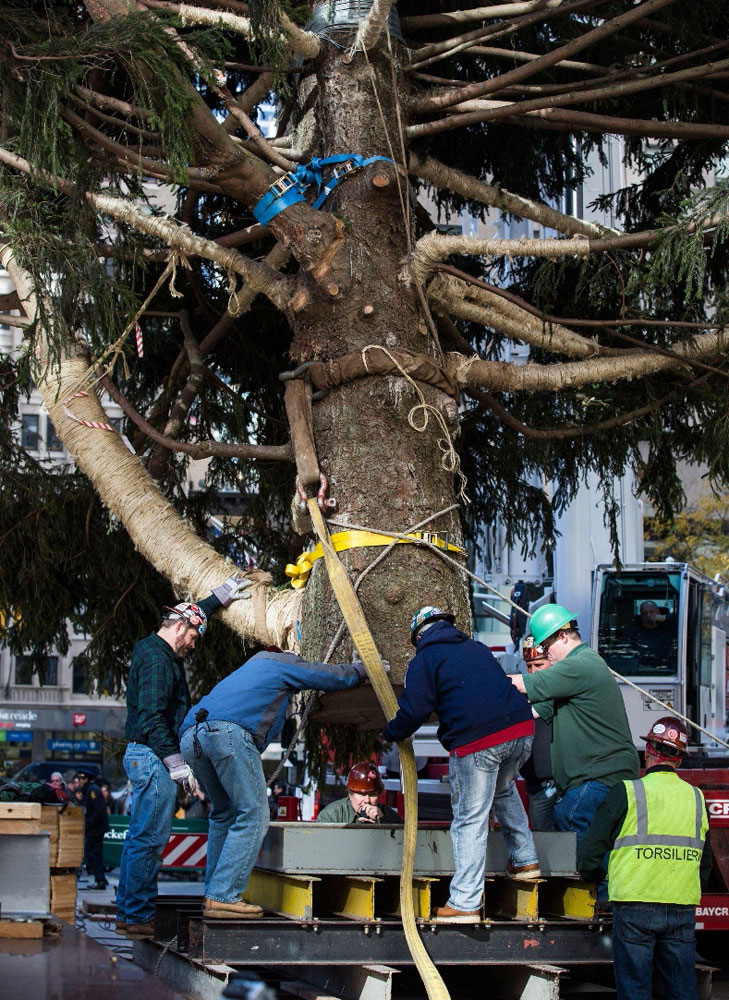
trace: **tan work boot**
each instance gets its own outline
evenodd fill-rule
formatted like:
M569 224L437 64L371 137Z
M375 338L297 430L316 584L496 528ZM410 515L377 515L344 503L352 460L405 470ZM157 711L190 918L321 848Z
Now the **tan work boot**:
M447 905L434 909L431 915L431 919L436 922L461 923L469 923L467 924L479 923L481 919L480 910L468 911L458 910Z
M538 863L534 863L521 866L516 866L509 862L506 871L507 877L518 880L529 880L541 877L541 871Z
M127 923L124 933L128 939L136 940L149 939L154 938L154 920L144 923Z
M254 918L264 915L261 906L247 902L243 899L228 903L212 899L205 898L203 916L207 918L228 919Z

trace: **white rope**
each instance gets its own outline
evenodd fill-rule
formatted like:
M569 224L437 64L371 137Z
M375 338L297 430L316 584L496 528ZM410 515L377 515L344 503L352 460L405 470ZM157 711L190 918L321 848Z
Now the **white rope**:
M729 744L658 698L650 692L636 684L609 667L608 668L615 678L638 692L690 726L702 733L718 744L729 749ZM496 595L527 618L531 618L532 614L502 594L495 588L447 555L443 550L424 539L422 540L412 540L412 544L427 548L439 557ZM391 532L380 529L351 524L335 518L329 518L330 523L352 530L375 531L381 534L391 534ZM391 550L392 545L380 555L376 561L380 561ZM363 572L368 573L374 563Z

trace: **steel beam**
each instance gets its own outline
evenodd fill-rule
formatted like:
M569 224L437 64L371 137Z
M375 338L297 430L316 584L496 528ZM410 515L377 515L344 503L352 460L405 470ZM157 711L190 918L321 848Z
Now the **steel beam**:
M274 823L269 827L255 867L287 873L315 875L340 874L385 876L399 874L402 866L403 826L363 825L359 828L317 823ZM439 827L418 829L414 869L416 876L451 876L454 871L452 843L448 828ZM546 876L576 876L576 841L574 833L554 832L536 832L534 838L542 874ZM486 861L486 875L505 874L508 857L501 832L495 831L488 835Z
M539 918L539 890L542 883L541 880L517 880L505 878L499 879L487 879L484 896L484 907L486 914L533 922Z
M256 903L268 911L298 919L311 920L316 916L315 901L315 892L321 879L315 876L286 874L254 868L245 891L245 898L252 903Z
M223 961L232 965L327 965L378 964L392 966L408 966L412 964L401 923L392 921L359 924L351 920L322 920L304 923L275 919L226 921L191 918L189 928L190 954L205 962ZM612 961L609 936L601 932L605 929L601 922L541 921L528 925L498 921L473 925L449 925L419 922L419 933L426 950L437 965L534 964L588 964Z
M375 920L375 892L377 884L381 881L378 877L337 875L322 877L319 900L329 913L351 919L371 921Z
M305 982L298 979L294 982L282 981L279 988L283 991L291 993L305 1000L316 1000L324 994L345 1000L391 1000L392 994L393 976L398 975L398 970L387 966L370 965L347 967L313 967L305 971ZM296 969L297 974L301 974L301 969ZM276 970L281 974L282 970Z
M597 905L596 886L587 884L577 879L549 879L542 884L539 891L539 902L540 914L544 916L565 917L570 919L591 920L595 918Z

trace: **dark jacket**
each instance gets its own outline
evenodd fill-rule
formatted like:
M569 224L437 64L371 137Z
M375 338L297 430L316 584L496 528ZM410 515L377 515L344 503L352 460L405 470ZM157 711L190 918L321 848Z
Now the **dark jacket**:
M435 713L439 718L438 738L446 750L452 750L519 723L532 721L532 712L525 696L518 691L485 645L471 639L448 622L438 621L428 629L418 642L416 654L408 666L397 714L383 729L385 740L399 742L410 736Z
M102 836L109 828L108 814L104 798L98 785L90 781L84 789L82 802L85 815L85 836Z
M127 740L147 745L162 759L180 752L177 731L190 707L191 701L183 663L174 653L170 645L155 632L134 644L126 690L127 713L125 732ZM208 617L223 606L213 594L198 603Z
M537 717L535 721L535 732L531 755L521 769L521 775L525 780L528 793L533 794L541 789L545 781L553 781L551 757L552 725Z
M207 709L209 722L224 721L235 723L250 733L257 748L261 752L281 734L291 694L302 690L339 691L355 687L361 682L361 674L351 663L337 664L307 661L293 652L262 652L255 655L240 667L221 681L188 712L181 724L179 736L195 724L195 715L200 708Z

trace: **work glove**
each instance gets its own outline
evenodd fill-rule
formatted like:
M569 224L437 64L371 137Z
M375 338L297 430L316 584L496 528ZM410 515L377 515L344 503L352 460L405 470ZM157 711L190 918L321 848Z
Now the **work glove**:
M352 660L352 665L356 671L361 681L362 681L368 678L367 670L363 662L356 658ZM383 659L380 661L385 673L390 673L390 665L389 661Z
M250 598L251 594L245 592L252 584L251 579L244 579L234 574L221 584L212 590L213 595L220 601L223 606L227 608L233 601L237 600Z
M163 762L171 778L176 784L180 785L184 793L189 796L194 794L196 785L195 777L191 769L181 754L174 754L163 759Z

